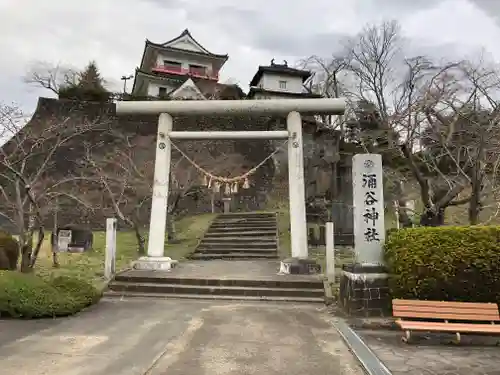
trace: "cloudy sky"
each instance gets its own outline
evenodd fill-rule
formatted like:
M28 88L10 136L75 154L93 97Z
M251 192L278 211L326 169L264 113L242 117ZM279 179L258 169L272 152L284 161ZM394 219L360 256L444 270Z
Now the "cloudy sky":
M0 47L2 51L0 59L0 102L9 103L15 102L28 112L33 110L38 96L50 94L24 84L23 78L29 66L35 61L83 66L90 60L96 60L111 89L119 90L121 86L119 79L123 74L131 74L140 62L145 39L161 43L178 35L184 28L188 28L199 42L214 53L229 53L230 59L223 68L222 81L229 79L238 82L246 91L250 79L259 64L267 64L272 57L293 61L313 54L329 56L344 37L355 34L366 24L394 18L401 23L404 35L416 49L434 54L461 55L484 48L500 63L500 0L244 0L93 0L79 1L57 0L0 0Z

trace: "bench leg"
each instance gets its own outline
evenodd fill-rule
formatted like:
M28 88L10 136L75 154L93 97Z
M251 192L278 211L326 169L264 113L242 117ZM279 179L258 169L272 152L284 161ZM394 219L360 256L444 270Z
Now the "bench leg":
M405 329L404 334L401 338L401 341L405 343L409 343L411 336L411 331L407 330L406 331Z
M455 344L460 344L461 340L461 336L459 332L456 332L455 335L456 337L454 341L452 342Z

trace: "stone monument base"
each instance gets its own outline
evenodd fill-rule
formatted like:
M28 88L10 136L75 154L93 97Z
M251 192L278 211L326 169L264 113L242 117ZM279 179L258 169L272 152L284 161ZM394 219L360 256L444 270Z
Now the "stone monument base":
M309 259L293 258L288 258L281 261L280 267L279 274L317 274L321 272L321 266L314 260Z
M346 313L352 316L359 317L382 317L391 315L391 299L389 291L388 274L384 266L356 264L344 265L341 272L340 281L339 301Z
M169 271L177 265L179 261L173 260L169 257L149 257L145 256L140 258L132 263L132 268L138 270L164 271Z

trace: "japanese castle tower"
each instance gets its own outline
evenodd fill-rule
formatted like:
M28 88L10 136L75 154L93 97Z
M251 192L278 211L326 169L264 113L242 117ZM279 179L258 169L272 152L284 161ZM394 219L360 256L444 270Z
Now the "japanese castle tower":
M177 37L161 44L146 41L140 67L136 69L134 83L132 90L133 95L153 98L192 99L200 100L207 99L243 99L246 95L238 85L219 83L219 77L220 71L229 59L228 54L216 54L209 51L193 38L190 32L186 29ZM269 66L260 66L251 81L248 95L248 99L300 98L316 96L305 92L304 82L312 76L309 71L289 67L286 61L282 64L274 64L274 58Z

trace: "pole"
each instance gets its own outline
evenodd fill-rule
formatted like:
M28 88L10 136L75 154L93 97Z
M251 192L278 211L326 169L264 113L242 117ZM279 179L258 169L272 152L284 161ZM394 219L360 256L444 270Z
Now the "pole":
M301 117L299 113L294 111L289 113L287 117L287 127L290 135L290 139L288 143L289 195L291 234L291 249L292 257L297 258L308 258L308 246L306 228L305 189L304 177L303 154L302 125Z
M57 196L55 202L55 207L53 215L53 230L52 241L53 239L52 247L52 251L53 265L55 268L59 267L57 248L58 244L58 218L59 200Z
M153 191L148 242L148 257L163 257L167 218L168 196L169 180L171 157L171 145L167 134L172 130L173 122L172 115L163 112L159 117L155 162Z
M325 241L326 245L326 271L329 283L335 283L335 261L334 238L334 222L327 222L326 225L326 234L325 232L326 237Z
M105 260L105 266L104 275L106 280L110 280L114 276L116 267L116 230L117 218L107 218L106 221L106 237Z

